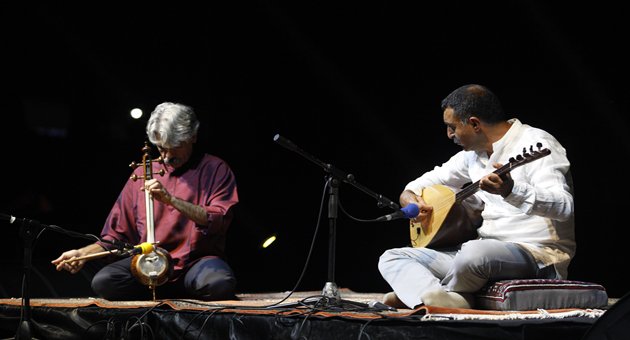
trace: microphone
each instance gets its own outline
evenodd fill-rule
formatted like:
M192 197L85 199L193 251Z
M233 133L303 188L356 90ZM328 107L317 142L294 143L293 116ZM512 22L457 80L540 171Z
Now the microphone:
M273 140L277 143L290 150L294 151L298 150L298 147L291 141L283 137L278 134L276 134L273 138Z
M409 219L414 218L419 215L419 209L418 205L412 203L393 213L377 218L375 221L388 221L396 219L407 218Z
M145 242L138 245L134 246L132 250L128 251L128 254L131 255L147 254L153 251L154 249L153 243Z
M372 300L367 303L367 304L369 308L371 308L382 311L397 311L397 309L393 307L387 305L381 302L375 301L376 300Z
M11 224L13 223L18 219L14 216L2 213L0 213L0 220L4 220L9 222Z
M0 213L0 220L5 221L6 221L10 224L13 224L17 222L21 223L25 223L25 222L29 223L40 224L39 221L27 219L25 218L21 218L11 215L3 213Z

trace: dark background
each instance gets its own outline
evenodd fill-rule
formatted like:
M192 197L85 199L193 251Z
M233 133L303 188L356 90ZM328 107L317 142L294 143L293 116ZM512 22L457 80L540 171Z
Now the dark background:
M501 98L507 113L553 134L567 148L575 183L577 254L570 268L570 279L601 282L615 298L630 290L624 280L627 267L625 167L630 146L628 140L628 12L605 2L564 5L525 1L507 1L488 4L465 2L400 4L395 2L331 1L215 1L204 5L143 5L53 4L4 8L4 102L2 116L2 188L0 212L37 220L82 233L97 234L130 171L128 163L140 160L146 116L134 122L127 113L136 106L148 113L163 100L181 102L195 107L202 123L199 147L226 160L236 173L241 201L230 234L228 257L239 278L239 292L291 291L304 268L317 221L326 172L311 161L274 143L273 136L278 133L317 158L355 176L359 184L396 202L405 184L448 158L460 149L447 139L439 103L450 91L469 82L487 85ZM383 250L408 244L408 222L359 223L338 212L334 282L358 292L385 292L390 290L376 268ZM92 294L85 276L54 272L49 262L64 251L90 242L49 231L40 236L33 251L33 296L83 296ZM3 239L0 295L18 297L23 245L16 226L1 222ZM328 224L325 204L320 228L299 290L320 290L328 279ZM377 207L376 200L346 183L340 186L341 205L354 216L366 219L389 213L393 210ZM276 231L280 239L266 252L257 246L263 235Z

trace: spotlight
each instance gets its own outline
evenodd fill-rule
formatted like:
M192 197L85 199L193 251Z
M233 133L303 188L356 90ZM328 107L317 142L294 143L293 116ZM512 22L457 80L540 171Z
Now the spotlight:
M143 114L142 110L138 108L135 108L130 111L131 118L137 119L141 118Z
M273 234L266 238L261 245L262 248L265 249L269 247L270 245L276 241L277 237L275 234Z

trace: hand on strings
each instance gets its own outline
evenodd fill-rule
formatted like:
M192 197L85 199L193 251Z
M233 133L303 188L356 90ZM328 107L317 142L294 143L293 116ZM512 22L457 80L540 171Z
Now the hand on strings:
M509 172L507 172L499 176L495 173L491 173L481 178L479 182L479 187L480 189L490 193L500 195L505 198L510 194L514 186L514 182ZM493 167L497 169L501 168L503 165L499 163L494 163Z
M144 187L140 190L148 190L148 191L154 199L166 204L170 204L172 197L170 193L165 189L161 182L154 178L146 181Z

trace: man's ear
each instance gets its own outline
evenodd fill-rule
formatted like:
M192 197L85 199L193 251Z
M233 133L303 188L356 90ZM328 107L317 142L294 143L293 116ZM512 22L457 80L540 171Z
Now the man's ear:
M468 120L468 122L475 131L479 131L481 125L481 121L476 117L475 116L471 116Z

